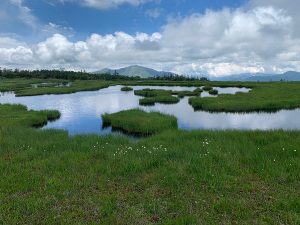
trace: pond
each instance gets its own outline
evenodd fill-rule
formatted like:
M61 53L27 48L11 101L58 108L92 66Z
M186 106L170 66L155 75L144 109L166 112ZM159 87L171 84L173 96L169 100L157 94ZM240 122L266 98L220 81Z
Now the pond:
M111 133L111 128L106 128L102 129L102 122L101 115L105 113L112 113L134 108L138 107L147 111L157 111L176 116L178 120L178 125L180 129L192 130L195 129L220 129L257 130L281 129L288 130L300 130L300 109L292 110L284 110L274 113L215 113L200 111L195 111L188 103L188 97L181 99L179 103L170 105L156 104L153 106L139 106L139 96L135 96L133 92L120 92L121 86L111 86L111 87L96 91L59 95L50 95L23 97L15 97L14 93L10 92L0 94L0 103L17 103L25 105L30 109L38 110L49 109L55 109L60 111L62 115L60 119L56 121L48 123L44 128L55 128L67 130L71 135L92 133L99 134L106 134ZM176 90L180 91L185 90L193 91L196 87L191 87L133 86L134 90L138 90L146 88L159 89ZM246 88L214 88L218 89L219 93L235 94L237 92L249 92L250 90ZM204 92L201 96L209 96L208 92Z

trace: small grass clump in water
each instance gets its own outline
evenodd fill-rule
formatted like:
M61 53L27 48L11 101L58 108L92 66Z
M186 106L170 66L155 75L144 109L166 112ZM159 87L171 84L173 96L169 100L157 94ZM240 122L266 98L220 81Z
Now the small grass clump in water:
M155 105L155 98L151 97L146 97L148 98L139 99L139 104L142 105L147 106L151 106Z
M146 135L150 135L159 133L165 130L173 129L177 129L177 121L176 117L155 112L148 113L138 109L131 110L123 111L116 113L110 114L106 114L102 115L103 122L104 126L112 126L113 128L122 130L127 133L131 134L142 135L142 136Z
M212 90L210 90L209 93L211 95L218 95L218 90L214 89Z
M173 93L175 94L176 93L180 99L181 98L188 96L198 96L202 93L201 92L189 91L181 91Z
M134 94L139 96L146 97L152 97L165 96L172 95L172 91L167 90L151 89L145 89L141 90L138 90L134 91Z
M209 86L205 86L201 89L203 89L203 91L208 91L213 90L213 87Z
M197 88L192 92L199 93L199 95L204 91L200 88Z
M175 104L179 102L180 101L178 97L172 96L158 96L154 98L156 103L169 104Z
M123 87L122 86L121 91L126 92L133 91L133 88L132 87L124 86L126 87Z
M154 105L155 103L170 104L175 104L179 102L180 101L178 97L172 96L173 92L169 90L150 89L145 89L141 90L138 90L134 91L135 95L146 97L144 99L140 99L139 102L140 105Z
M163 96L151 97L147 97L143 99L140 99L139 102L140 105L150 106L151 105L155 105L155 103L168 104L175 104L179 102L180 100L179 98L174 96L168 95L161 95Z

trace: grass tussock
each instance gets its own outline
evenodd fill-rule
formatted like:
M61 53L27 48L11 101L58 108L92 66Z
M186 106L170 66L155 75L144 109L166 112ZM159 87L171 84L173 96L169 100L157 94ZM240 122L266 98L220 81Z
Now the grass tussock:
M106 126L111 126L116 129L121 129L127 133L141 135L149 135L156 134L168 129L177 129L177 120L175 117L155 112L148 113L138 109L134 109L132 110L123 111L116 113L112 114L108 114L102 115L103 123Z
M196 88L193 92L198 93L199 93L199 94L203 92L204 91L200 88Z
M141 90L135 90L134 93L135 95L145 97L152 97L167 96L172 95L172 91L167 90L151 89L143 89Z
M179 98L183 98L187 96L198 96L202 93L201 92L195 91L172 91L172 95L177 95Z
M148 106L155 105L155 103L168 104L175 104L179 102L180 100L179 98L174 96L168 95L163 95L161 96L153 97L149 97L142 99L139 100L139 104L141 105Z
M156 103L169 104L175 104L179 102L180 101L179 98L178 98L174 96L158 96L154 98Z
M151 106L155 105L155 98L153 97L146 97L148 98L139 99L139 105L147 106Z
M218 95L219 91L218 93L218 90L214 89L212 90L210 90L209 93L211 95Z
M203 89L203 91L209 91L213 90L213 87L211 86L205 86L201 89Z
M141 90L137 90L133 93L135 93L135 95L146 97L144 99L140 99L139 102L140 105L154 105L155 103L170 104L175 104L179 102L181 100L177 97L173 96L174 93L172 91L168 90L150 89L145 89Z
M121 91L126 92L133 91L133 88L132 87L124 86L126 87L123 87L122 86Z

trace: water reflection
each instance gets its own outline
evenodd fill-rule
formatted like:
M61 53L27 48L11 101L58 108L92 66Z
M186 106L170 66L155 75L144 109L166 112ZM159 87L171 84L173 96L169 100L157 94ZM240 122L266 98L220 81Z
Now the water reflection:
M112 113L120 111L139 107L147 111L158 111L176 116L178 120L179 128L188 130L193 129L233 129L250 130L259 129L263 130L272 129L300 129L300 109L294 110L283 110L276 113L214 113L199 111L194 111L192 107L188 104L188 98L183 98L178 104L170 105L157 104L150 107L145 106L143 107L139 106L139 100L141 97L135 96L133 92L120 92L121 86L114 86L102 90L89 92L81 92L72 94L60 95L50 95L26 97L17 97L12 93L2 93L0 96L0 103L18 103L26 105L30 109L38 110L45 109L56 109L60 111L63 116L58 120L50 123L44 128L53 128L66 129L71 134L89 133L106 134L111 132L110 128L102 129L102 124L101 115L105 113ZM134 90L149 88L175 90L188 90L193 91L196 87L157 87L135 86ZM232 88L217 88L220 93L233 94L237 92L248 92L250 89ZM202 96L207 96L209 93L202 93Z

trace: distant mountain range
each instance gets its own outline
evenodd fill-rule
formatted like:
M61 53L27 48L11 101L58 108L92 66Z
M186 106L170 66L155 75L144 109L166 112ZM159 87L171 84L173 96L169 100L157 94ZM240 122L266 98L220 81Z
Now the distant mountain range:
M163 71L158 71L153 69L135 65L136 66L131 66L123 68L117 69L116 70L107 68L99 71L93 72L96 74L109 74L113 75L117 73L118 74L120 75L133 77L138 76L142 78L146 78L158 76L165 76L172 75L175 73Z
M276 74L256 73L254 74L248 73L233 75L229 75L220 77L204 76L209 79L215 81L238 81L253 82L260 81L258 82L279 81L300 81L300 72L290 71L282 74ZM173 72L159 71L149 68L136 65L135 66L131 66L118 69L111 69L107 68L99 71L94 72L94 74L110 74L114 75L116 73L120 75L133 77L138 76L142 78L146 78L158 76L163 76L176 75Z
M288 72L281 74L267 74L263 73L249 74L244 74L232 75L220 77L213 77L209 78L212 80L219 81L244 81L254 82L258 81L260 82L277 81L282 81L280 80L287 81L300 81L300 73L298 72L292 71L288 71Z

